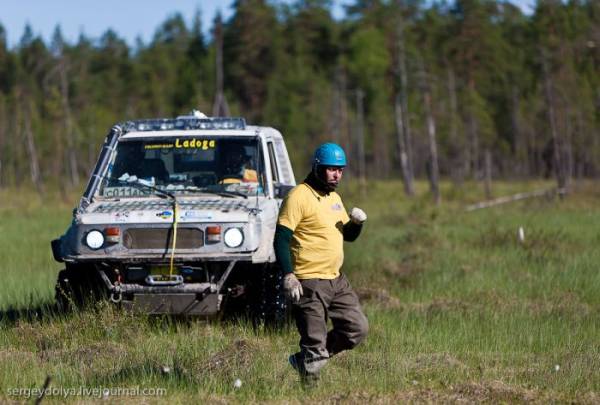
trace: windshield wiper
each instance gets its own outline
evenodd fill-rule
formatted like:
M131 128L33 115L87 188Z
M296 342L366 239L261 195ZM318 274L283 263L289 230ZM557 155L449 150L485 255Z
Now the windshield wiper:
M177 198L171 193L160 189L147 183L140 179L134 176L131 176L126 178L121 177L121 178L114 179L120 184L133 186L139 189L147 189L153 191L157 193L159 197L168 198L174 200Z
M169 198L176 201L176 196L172 193L156 187L150 184L146 181L135 176L128 176L124 175L118 178L112 178L109 180L114 180L119 184L131 186L141 189L147 189L156 192L160 197ZM195 186L187 186L180 189L174 188L174 191L198 191L202 193L213 194L229 198L238 197L248 198L248 196L242 192L231 190L218 190L207 188L199 188Z

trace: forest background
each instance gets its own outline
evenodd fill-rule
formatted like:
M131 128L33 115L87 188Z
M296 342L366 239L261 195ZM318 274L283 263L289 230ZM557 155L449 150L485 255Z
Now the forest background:
M114 123L139 118L176 116L195 108L208 114L242 116L250 123L273 126L283 132L297 173L300 177L314 147L327 139L342 144L350 156L349 172L363 179L402 178L406 194L414 193L413 178L430 178L434 193L439 176L451 178L456 185L466 180L482 180L488 197L492 196L492 178L523 179L554 176L559 187L567 187L572 178L597 177L600 145L600 2L589 0L539 0L528 16L510 2L491 0L430 1L411 0L358 0L347 4L344 18L333 19L330 0L302 0L289 4L259 0L233 1L233 13L226 21L216 14L209 36L201 25L200 10L195 16L171 15L158 27L152 40L130 46L111 29L96 40L82 34L75 43L66 42L58 25L51 41L43 41L28 25L16 47L8 47L5 30L0 25L0 188L34 185L40 193L57 186L64 193L84 181L94 163L105 134Z

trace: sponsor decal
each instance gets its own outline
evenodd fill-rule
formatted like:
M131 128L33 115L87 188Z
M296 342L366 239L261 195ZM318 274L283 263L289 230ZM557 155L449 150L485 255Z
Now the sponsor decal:
M171 143L172 144L147 144L143 147L147 150L158 149L170 149L174 147L175 146Z
M341 204L337 203L331 206L332 210L337 211L341 211L342 209L342 208Z
M174 143L169 143L147 144L143 147L147 150L160 149L186 148L190 148L206 150L210 149L215 148L216 144L216 140L190 138L192 139L181 139L177 138Z
M164 211L162 211L156 214L156 216L162 219L167 219L171 218L173 214L172 211L166 210Z
M180 217L181 220L211 220L213 216L211 212L202 211L194 210L188 210L183 213Z
M215 140L199 139L195 139L195 138L183 140L183 141L178 138L175 142L175 148L196 148L204 150L208 150L210 148L215 148Z

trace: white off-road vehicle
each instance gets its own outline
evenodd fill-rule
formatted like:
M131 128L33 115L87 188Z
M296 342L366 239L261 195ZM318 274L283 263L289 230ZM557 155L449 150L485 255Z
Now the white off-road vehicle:
M208 117L196 111L190 115L169 119L136 120L115 125L107 136L98 160L78 207L73 210L73 222L64 235L51 243L54 259L67 265L59 274L56 289L57 303L64 308L82 304L89 298L106 297L124 307L150 314L216 315L228 308L249 311L252 316L274 321L285 313L286 304L272 246L277 217L282 198L296 183L282 135L273 128L246 125L243 118Z

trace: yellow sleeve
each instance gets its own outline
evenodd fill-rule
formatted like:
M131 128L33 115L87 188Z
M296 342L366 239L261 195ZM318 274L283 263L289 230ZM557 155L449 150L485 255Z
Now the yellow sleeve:
M277 224L284 226L294 231L303 218L304 216L303 201L302 194L297 191L299 190L291 190L286 197L285 197L280 210Z
M349 222L350 220L348 213L346 210L340 197L338 196L340 203L340 204L342 207L341 216L342 214L342 223L345 224Z

